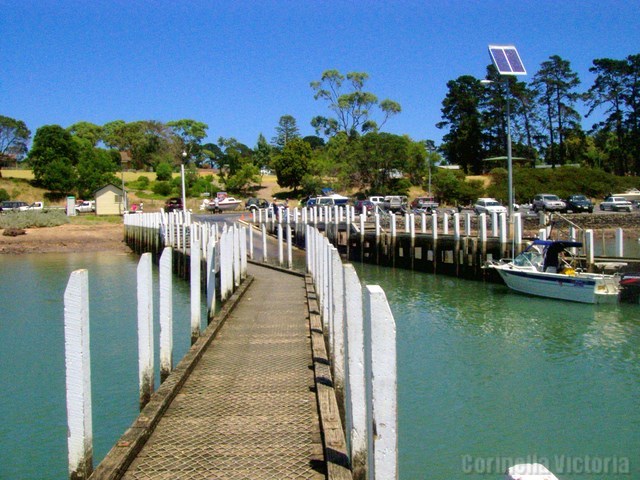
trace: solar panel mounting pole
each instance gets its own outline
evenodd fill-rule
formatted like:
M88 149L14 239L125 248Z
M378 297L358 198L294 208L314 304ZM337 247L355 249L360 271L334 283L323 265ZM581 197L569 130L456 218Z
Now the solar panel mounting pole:
M509 232L512 239L512 258L515 254L513 220L514 207L512 169L512 153L510 115L510 90L508 76L519 75L526 75L526 70L514 45L489 45L488 48L493 63L500 75L508 77L503 82L506 88L506 104L507 126L507 158L508 180L508 198ZM491 83L489 79L481 83Z

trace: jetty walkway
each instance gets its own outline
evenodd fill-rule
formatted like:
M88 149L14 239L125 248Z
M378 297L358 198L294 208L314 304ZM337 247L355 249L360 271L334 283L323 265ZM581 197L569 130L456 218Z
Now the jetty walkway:
M158 413L159 419L147 440L124 471L115 474L107 458L91 478L158 479L192 479L213 478L236 479L320 479L327 478L315 391L311 340L305 277L251 264L248 268L248 286L207 347L165 411Z

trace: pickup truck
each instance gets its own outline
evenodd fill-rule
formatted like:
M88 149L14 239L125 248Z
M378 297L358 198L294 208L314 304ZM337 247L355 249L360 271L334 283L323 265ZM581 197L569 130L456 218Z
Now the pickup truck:
M83 213L94 212L95 210L95 201L82 201L82 202L76 205L75 208L76 212Z

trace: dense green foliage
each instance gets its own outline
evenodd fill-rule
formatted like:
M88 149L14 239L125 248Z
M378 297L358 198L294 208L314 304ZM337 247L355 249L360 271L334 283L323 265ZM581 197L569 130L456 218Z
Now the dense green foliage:
M600 168L621 175L640 175L640 55L632 55L623 60L595 59L590 71L597 75L592 86L586 91L579 91L580 80L567 61L554 54L541 65L528 84L513 77L500 77L492 65L487 68L487 83L468 75L448 82L448 92L442 104L442 120L437 126L448 130L440 149L449 164L459 164L466 172L479 173L486 170L483 159L506 155L508 117L510 121L513 156L526 158L529 164L545 163L554 166L573 164ZM588 133L583 130L578 107L582 101L589 108L588 117L597 109L605 109L605 120L594 125Z
M7 164L14 163L21 160L27 152L27 146L31 133L23 121L0 115L0 167Z

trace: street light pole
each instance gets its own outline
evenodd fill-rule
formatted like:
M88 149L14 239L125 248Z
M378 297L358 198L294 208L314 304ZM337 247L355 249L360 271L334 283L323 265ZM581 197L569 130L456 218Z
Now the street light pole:
M183 212L186 213L187 209L186 202L185 183L184 168L184 164L187 159L187 152L183 150L182 156L183 154L183 161L181 165L181 186L182 194Z

